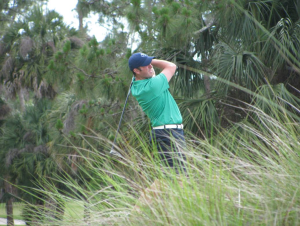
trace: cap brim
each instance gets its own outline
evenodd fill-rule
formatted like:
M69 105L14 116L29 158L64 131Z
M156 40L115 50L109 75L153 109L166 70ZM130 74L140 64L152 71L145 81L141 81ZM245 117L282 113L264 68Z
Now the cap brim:
M141 66L146 66L150 65L150 64L152 60L152 59L156 58L152 56L148 56L146 60L145 60Z

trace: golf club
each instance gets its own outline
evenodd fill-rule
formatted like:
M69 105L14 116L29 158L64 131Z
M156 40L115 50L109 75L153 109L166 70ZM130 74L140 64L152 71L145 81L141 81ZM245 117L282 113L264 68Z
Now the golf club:
M133 75L132 79L128 92L125 102L122 113L121 114L121 115L118 126L115 137L114 138L114 139L111 150L110 151L110 155L118 157L123 158L123 157L118 151L114 150L114 148L116 140L120 127L123 115L126 107L127 101L129 97L131 90L132 85L133 83L134 77Z

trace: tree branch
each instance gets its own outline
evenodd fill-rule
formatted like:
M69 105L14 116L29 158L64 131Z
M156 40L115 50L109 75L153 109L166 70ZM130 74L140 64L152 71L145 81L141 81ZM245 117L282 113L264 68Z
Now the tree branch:
M206 26L195 32L194 33L195 35L203 32L208 29L214 25L215 19L213 18Z
M85 76L90 77L95 77L95 76L87 74L83 69L79 68L74 64L71 62L69 62L73 67L74 68L79 71L83 73Z

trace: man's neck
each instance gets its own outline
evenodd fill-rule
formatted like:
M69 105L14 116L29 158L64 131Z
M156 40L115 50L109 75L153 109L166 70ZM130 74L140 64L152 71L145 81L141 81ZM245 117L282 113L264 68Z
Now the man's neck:
M153 75L152 77L147 78L143 78L135 76L135 81L143 80L150 79L156 76L157 75Z

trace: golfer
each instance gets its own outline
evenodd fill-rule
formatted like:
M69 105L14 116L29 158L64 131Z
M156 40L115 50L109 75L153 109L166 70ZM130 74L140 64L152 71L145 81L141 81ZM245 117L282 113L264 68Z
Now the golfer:
M177 67L174 63L163 60L154 59L154 57L141 53L134 53L129 59L129 69L134 73L134 78L131 90L132 95L134 96L145 113L149 118L151 122L152 128L150 140L152 142L156 142L158 151L162 161L168 167L173 167L177 173L182 172L186 172L184 165L185 156L180 149L185 145L185 141L183 129L182 118L180 111L174 99L169 91L169 83L175 72ZM154 66L162 71L157 75L156 75L155 76Z

